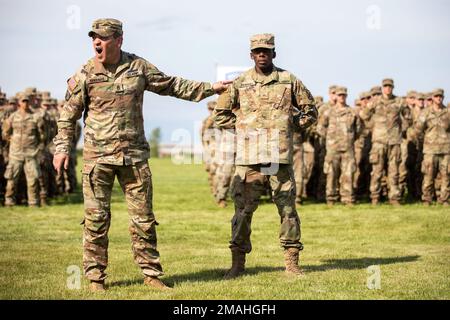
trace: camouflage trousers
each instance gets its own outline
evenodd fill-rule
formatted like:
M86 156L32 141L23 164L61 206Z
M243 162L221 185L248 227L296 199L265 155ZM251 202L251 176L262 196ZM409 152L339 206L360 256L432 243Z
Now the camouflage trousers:
M382 180L385 169L387 166L387 173L388 196L389 200L399 201L401 197L399 186L399 168L401 160L401 149L399 144L395 145L388 145L374 142L371 149L369 157L370 163L372 164L372 168L370 186L371 200L379 200L382 189Z
M439 203L443 203L448 202L449 198L450 188L450 154L425 154L422 164L423 181L422 190L422 200L426 202L430 202L433 200L435 185L435 180L439 172L441 177L440 184L440 190L438 200Z
M324 172L326 175L326 198L327 202L335 202L339 200L339 193L340 195L340 200L344 203L354 203L355 199L353 185L354 174L356 169L355 162L355 158L353 150L342 152L330 150L327 150L324 165Z
M293 167L296 184L296 202L301 203L303 198L307 198L307 185L311 177L314 165L315 156L315 152L305 152L302 147L294 150L293 159Z
M28 205L39 205L39 182L40 170L38 161L36 158L30 157L23 160L17 160L13 158L10 158L5 173L5 178L7 181L5 195L5 205L16 205L16 196L18 192L19 182L23 170L26 179L27 189Z
M0 150L0 201L2 201L3 203L6 184L6 180L4 176L4 175L6 168L5 162L3 156L3 155Z
M235 169L235 165L233 164L222 164L218 166L215 177L215 184L216 188L215 193L215 197L216 201L225 200L226 200L227 196L229 190L232 177Z
M408 174L407 175L407 181L408 197L415 200L420 200L421 196L422 183L423 177L421 166L423 159L422 147L415 142L409 141L407 151L408 152L407 167Z
M408 190L412 189L410 184L409 186L408 180L409 172L408 167L408 163L410 155L408 151L409 140L405 139L402 139L402 142L400 146L401 152L401 161L399 167L399 188L401 196L403 196L408 186Z
M315 142L315 153L316 157L315 159L317 170L316 185L315 192L316 190L316 195L317 200L321 201L325 200L326 178L326 176L323 170L323 166L325 159L326 149L325 145L325 141L322 137Z
M205 169L208 175L208 181L210 188L211 193L214 195L216 194L216 181L215 177L217 169L217 165L216 164L211 162L212 163L208 163L205 165Z
M281 225L279 235L281 246L285 248L292 247L302 249L303 245L300 241L301 234L300 227L300 220L295 207L295 183L292 165L288 164L280 164L278 169L269 173L268 167L261 165L236 166L236 170L233 179L231 190L235 206L235 213L231 221L232 234L230 244L230 249L238 248L243 252L250 253L252 249L250 238L252 217L258 206L260 197L265 192L265 180L269 179L274 201L278 209Z
M86 277L91 280L98 281L106 278L105 270L108 263L108 232L111 220L110 201L115 177L116 175L126 198L130 220L129 229L131 235L132 249L135 261L145 275L154 276L159 276L163 274L159 254L157 250L156 222L152 207L152 185L151 172L147 160L133 165L121 166L85 162L83 169L83 190L85 211L84 222L83 247L83 266Z
M371 170L369 160L369 155L371 144L370 137L361 137L355 144L354 150L355 152L355 162L356 170L354 175L353 184L353 188L356 195L360 197L368 194L370 181L370 172Z

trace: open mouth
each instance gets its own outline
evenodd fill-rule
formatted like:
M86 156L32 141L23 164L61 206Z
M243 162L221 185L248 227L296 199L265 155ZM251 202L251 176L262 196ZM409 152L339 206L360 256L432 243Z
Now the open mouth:
M101 47L96 47L95 49L98 54L101 54L103 50Z

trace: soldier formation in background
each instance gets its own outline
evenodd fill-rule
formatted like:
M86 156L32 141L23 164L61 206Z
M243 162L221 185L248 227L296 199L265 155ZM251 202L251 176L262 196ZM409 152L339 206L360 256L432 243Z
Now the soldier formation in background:
M55 148L52 142L57 130L56 124L59 117L59 110L63 104L50 96L50 92L46 91L39 92L36 88L26 88L25 90L9 98L0 89L0 127L1 131L0 148L0 201L6 206L12 206L20 204L27 204L31 207L44 206L48 204L48 199L58 195L72 193L77 186L76 169L76 151L72 152L69 168L62 175L58 176L52 165L52 161ZM81 125L77 123L77 132L72 142L74 151L81 134Z
M294 132L293 139L294 144L293 163L296 185L296 203L301 206L305 199L326 203L332 207L337 201L350 206L357 202L370 201L374 206L385 200L395 206L405 202L422 201L426 206L435 201L448 207L450 188L449 180L450 172L450 116L449 105L443 106L444 92L441 88L427 94L410 90L404 98L393 95L394 83L393 79L384 79L380 86L376 86L366 92L362 92L352 108L346 103L347 88L335 85L330 86L328 102L324 102L321 96L314 97L319 113L318 122L307 129ZM216 196L218 185L214 177L221 171L218 140L222 129L215 128L211 113L205 123L202 133L205 157L210 158L207 167L212 191ZM216 198L217 203L223 208L225 200L223 191L228 191L229 185L225 184L220 201Z

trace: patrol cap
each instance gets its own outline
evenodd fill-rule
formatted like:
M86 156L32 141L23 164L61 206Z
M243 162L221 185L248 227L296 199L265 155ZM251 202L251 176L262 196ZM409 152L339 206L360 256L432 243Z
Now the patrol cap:
M250 44L251 50L259 48L275 49L274 34L265 33L263 34L259 34L253 35L250 39Z
M433 96L444 96L444 90L442 89L436 89L432 91L431 94Z
M371 87L370 93L372 96L376 94L382 94L382 90L380 86L376 86L372 88Z
M30 99L30 97L28 93L26 92L22 92L18 94L18 101L29 101Z
M331 85L329 88L328 92L331 93L335 94L336 90L338 87L337 85Z
M428 100L432 100L432 93L430 92L425 94L425 99Z
M53 100L49 98L44 98L41 103L43 105L51 105L53 104Z
M324 100L322 96L315 96L314 99L315 102L318 103L323 103Z
M347 95L347 88L345 87L338 87L336 90L336 95Z
M8 100L8 104L17 104L18 101L16 97L10 97Z
M416 97L418 93L416 91L412 90L407 92L407 96L405 97L410 98L414 98Z
M394 82L393 79L387 78L385 79L383 79L382 82L382 86L392 86L392 87L394 86Z
M29 87L25 89L24 93L27 93L29 95L36 95L37 90L36 87Z
M417 93L416 95L416 99L419 100L425 100L425 94L421 93Z
M107 37L116 34L122 35L123 33L122 26L122 22L116 19L109 18L106 18L102 19L98 19L93 22L91 31L89 31L88 36L91 37L95 34L99 35L103 37Z
M48 91L44 91L40 92L40 94L43 99L51 97L50 96L50 92Z
M361 92L359 95L359 100L366 99L367 99L367 92Z
M208 110L214 110L215 107L217 103L216 101L209 101L207 104Z

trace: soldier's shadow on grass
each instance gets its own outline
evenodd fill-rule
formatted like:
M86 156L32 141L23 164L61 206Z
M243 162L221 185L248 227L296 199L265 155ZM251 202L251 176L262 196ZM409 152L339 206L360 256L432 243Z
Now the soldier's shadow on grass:
M417 261L421 256L416 255L411 256L380 258L369 258L369 257L353 259L332 259L324 260L322 265L301 265L301 267L305 273L322 272L330 270L345 270L364 269L372 265L384 265L400 263L405 263ZM199 282L222 281L227 269L216 268L218 269L208 269L190 273L170 275L162 278L165 283L171 287L177 286L177 284L188 282ZM256 275L261 273L274 272L284 272L284 267L260 266L246 268L243 277ZM109 284L110 287L120 286L130 286L144 283L142 278L135 278L135 279L116 281Z
M222 281L227 269L222 269L218 268L214 269L201 270L197 272L188 273L171 275L161 278L168 286L173 287L180 283L189 282L199 282ZM282 267L256 266L258 267L252 267L246 268L245 274L242 276L248 276L266 272L280 272L285 269ZM109 284L110 287L123 287L142 284L144 280L141 278L135 278L135 279L115 281Z
M333 259L323 260L324 264L318 265L306 265L302 267L305 272L319 272L336 269L352 270L355 269L364 269L372 265L384 265L400 263L405 263L417 261L421 257L417 255L413 255L411 256L396 257L380 258L369 258L369 257L353 259Z

